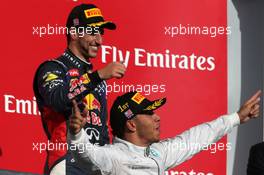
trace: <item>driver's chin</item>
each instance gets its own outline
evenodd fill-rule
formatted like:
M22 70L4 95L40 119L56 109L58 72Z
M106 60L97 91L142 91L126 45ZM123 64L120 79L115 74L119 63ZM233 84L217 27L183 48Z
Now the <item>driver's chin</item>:
M95 58L96 57L98 52L96 51L89 50L89 52L88 53L90 58Z
M92 45L88 47L88 53L90 57L91 58L95 58L97 56L99 49L99 47L97 46Z
M153 143L156 143L160 141L160 139L161 138L157 137L153 140Z
M158 132L155 136L156 143L157 142L161 141L160 140L160 133Z

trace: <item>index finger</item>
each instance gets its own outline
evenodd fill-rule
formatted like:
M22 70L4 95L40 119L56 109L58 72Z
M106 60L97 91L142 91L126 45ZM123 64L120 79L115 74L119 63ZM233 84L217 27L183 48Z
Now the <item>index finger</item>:
M77 103L76 100L72 100L73 108L72 107L72 112L75 114L80 115L80 111Z
M259 98L261 94L261 90L258 90L249 100L245 103L246 105L252 103L256 103L256 100Z

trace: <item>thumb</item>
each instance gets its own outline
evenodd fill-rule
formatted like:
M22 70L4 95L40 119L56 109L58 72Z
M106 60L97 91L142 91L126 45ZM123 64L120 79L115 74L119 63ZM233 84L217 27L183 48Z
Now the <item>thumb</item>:
M119 61L119 63L123 65L124 65L125 69L127 66L127 65L124 60Z

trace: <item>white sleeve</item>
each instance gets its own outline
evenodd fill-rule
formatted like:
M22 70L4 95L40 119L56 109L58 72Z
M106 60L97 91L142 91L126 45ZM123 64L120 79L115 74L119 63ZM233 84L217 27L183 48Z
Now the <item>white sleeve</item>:
M105 172L111 172L113 167L113 164L111 158L111 150L110 152L111 146L101 146L95 145L90 143L89 140L88 136L83 129L77 134L75 135L70 134L70 132L68 132L68 138L69 148L71 152L71 153L81 167L90 171L93 170L93 171L98 170Z
M232 130L232 128L240 124L240 120L238 114L234 112L234 114L222 116L210 122L207 122L200 125L194 127L173 138L167 139L160 142L160 145L163 150L164 157L163 157L165 164L165 169L168 169L180 164L185 161L189 159L197 153L201 151L203 147L213 143L220 139L226 134Z

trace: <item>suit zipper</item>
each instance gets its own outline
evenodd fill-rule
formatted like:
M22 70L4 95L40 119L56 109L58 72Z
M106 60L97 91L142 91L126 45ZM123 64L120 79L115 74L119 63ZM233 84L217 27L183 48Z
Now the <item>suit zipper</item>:
M151 158L153 161L154 159L154 161L156 164L158 168L158 175L162 175L160 173L160 168L158 163L155 159L151 157L148 158Z

